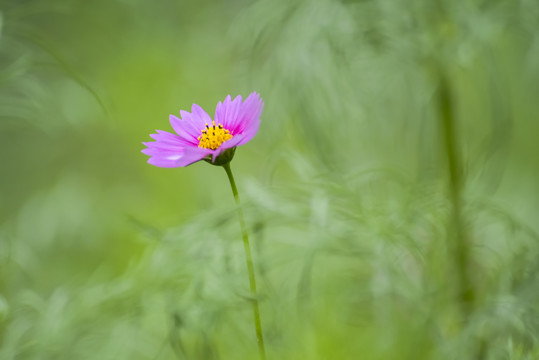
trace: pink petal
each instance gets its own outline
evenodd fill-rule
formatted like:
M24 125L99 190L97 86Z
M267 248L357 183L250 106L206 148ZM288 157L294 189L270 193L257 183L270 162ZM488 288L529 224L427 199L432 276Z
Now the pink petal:
M212 125L212 120L210 116L198 105L193 103L191 111L191 122L194 126L195 128L199 129L199 134L204 128L206 124L211 125Z
M238 120L236 123L237 128L229 129L233 131L240 133L253 126L257 122L258 122L263 109L263 103L259 95L255 92L250 94L242 105L238 116Z
M243 135L236 135L231 139L222 143L218 148L214 151L213 158L214 159L227 149L237 146L242 140L243 139Z
M217 124L222 124L224 128L228 129L233 135L237 134L232 131L232 129L237 120L242 101L242 96L237 96L232 102L230 94L228 95L222 104L220 101L217 106L215 116L215 120Z
M147 162L152 165L159 167L165 168L169 168L180 167L177 165L177 161L173 160L165 159L166 158L151 157Z
M201 132L192 124L191 119L190 113L182 111L180 111L181 115L182 115L182 119L179 118L173 115L170 115L169 118L170 123L175 132L181 137L187 141L193 144L197 144L198 142L197 138Z
M173 152L169 152L167 151L163 152L155 151L155 152L150 149L145 149L152 155L148 162L153 165L160 167L182 167L187 166L193 163L201 160L207 156L213 153L213 151L209 149L205 149L196 147L185 147L183 151Z
M194 146L193 142L185 139L180 136L165 131L157 130L157 134L150 134L150 137L160 143L173 145L190 146L188 145Z
M244 145L248 142L255 136L258 131L260 124L261 123L259 117L258 119L250 123L248 128L244 130L241 141L238 144L238 146Z

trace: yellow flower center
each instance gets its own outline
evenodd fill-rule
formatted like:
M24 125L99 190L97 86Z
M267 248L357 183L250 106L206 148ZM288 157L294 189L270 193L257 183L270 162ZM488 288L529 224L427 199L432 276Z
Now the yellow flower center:
M228 130L223 128L221 124L216 125L214 120L212 126L206 124L206 128L202 130L202 134L198 137L199 143L198 147L215 150L224 142L232 138L233 137Z

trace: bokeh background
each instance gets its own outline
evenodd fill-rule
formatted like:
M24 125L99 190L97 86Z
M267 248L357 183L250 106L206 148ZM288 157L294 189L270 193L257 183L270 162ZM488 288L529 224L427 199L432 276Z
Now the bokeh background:
M253 141L238 149L232 164L244 205L255 256L264 333L269 359L539 359L539 2L532 0L411 0L259 0L144 1L140 0L1 0L0 16L0 359L257 359L243 249L232 196L223 170L203 162L185 168L165 169L149 166L140 151L154 129L171 131L167 117L198 103L212 116L216 104L228 95L260 93L266 103L260 131Z

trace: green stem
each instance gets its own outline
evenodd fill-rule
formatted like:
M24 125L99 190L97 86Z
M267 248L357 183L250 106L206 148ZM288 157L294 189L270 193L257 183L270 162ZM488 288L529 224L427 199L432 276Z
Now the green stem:
M238 215L241 228L247 268L249 277L250 289L253 296L252 304L255 328L260 356L262 360L266 359L265 349L261 324L259 306L257 296L255 273L248 235L238 192L230 166L230 162L222 166L226 171L237 206Z
M462 190L464 182L458 149L456 122L455 116L453 110L454 106L450 86L445 74L441 73L440 78L440 87L438 96L440 117L443 134L443 141L447 160L449 176L449 188L450 200L452 204L452 211L450 224L452 227L452 240L451 244L457 279L457 291L462 315L467 322L474 306L475 295L471 280L470 265L471 257L469 246L464 227L464 221L462 213Z

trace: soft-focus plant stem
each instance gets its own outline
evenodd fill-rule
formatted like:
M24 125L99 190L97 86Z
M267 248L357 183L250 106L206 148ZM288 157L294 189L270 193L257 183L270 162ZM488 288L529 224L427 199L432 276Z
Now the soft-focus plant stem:
M443 142L448 166L449 184L449 194L452 205L452 209L451 218L449 223L452 235L450 241L450 247L453 257L453 261L457 277L457 298L461 309L461 313L465 321L468 321L474 305L475 295L470 274L470 254L468 241L466 237L461 210L462 206L462 195L463 179L461 163L459 155L456 122L454 114L454 107L452 95L449 83L446 75L441 72L439 83L440 84L438 96L440 117L443 134Z
M253 296L252 303L255 327L260 356L262 360L266 359L265 349L262 331L259 307L257 296L255 273L248 235L238 192L232 172L230 167L230 163L223 165L223 166L227 174L231 187L236 203L241 228L244 247L246 259L246 263L249 277L250 289Z
M444 73L440 70L439 81L439 90L438 97L440 118L443 131L443 141L447 160L449 177L449 194L452 205L452 212L449 224L453 231L450 240L450 247L453 257L454 268L457 276L457 298L463 323L468 325L474 312L477 300L471 274L472 256L470 252L470 245L466 234L462 212L462 195L464 184L463 171L459 151L458 134L456 120L454 113L454 101L449 81ZM485 359L488 349L488 345L486 337L478 336L477 341L477 347L475 359L480 360Z

